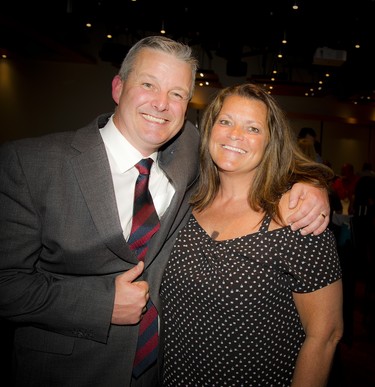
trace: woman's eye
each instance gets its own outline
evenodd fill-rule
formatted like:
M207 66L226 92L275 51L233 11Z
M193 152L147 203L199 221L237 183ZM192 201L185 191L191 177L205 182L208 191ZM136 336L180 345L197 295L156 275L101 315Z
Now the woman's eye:
M246 129L250 132L255 133L259 133L259 129L255 127L249 127Z
M222 119L218 121L220 122L219 123L222 125L226 126L230 125L230 122L228 120Z

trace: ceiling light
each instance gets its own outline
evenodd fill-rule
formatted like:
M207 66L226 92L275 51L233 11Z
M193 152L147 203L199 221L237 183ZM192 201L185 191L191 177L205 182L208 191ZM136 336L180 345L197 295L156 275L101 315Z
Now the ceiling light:
M164 27L164 19L162 22L162 26L160 32L161 34L165 34L166 32L165 28Z

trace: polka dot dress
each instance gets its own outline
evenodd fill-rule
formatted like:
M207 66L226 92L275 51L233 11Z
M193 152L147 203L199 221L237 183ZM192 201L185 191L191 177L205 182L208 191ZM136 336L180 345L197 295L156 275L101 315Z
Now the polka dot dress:
M270 217L265 218L259 232L230 240L215 242L200 226L192 215L189 222L179 235L165 271L161 287L165 327L164 386L257 386L289 386L298 352L304 340L304 332L292 298L292 292L311 292L335 281L341 277L341 273L335 240L331 232L327 230L319 236L303 236L287 227L268 232Z

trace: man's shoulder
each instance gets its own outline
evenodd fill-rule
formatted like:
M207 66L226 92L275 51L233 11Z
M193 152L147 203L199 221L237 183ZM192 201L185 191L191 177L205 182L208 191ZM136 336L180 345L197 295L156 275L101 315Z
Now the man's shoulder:
M76 142L89 143L94 137L96 142L100 138L99 129L100 125L104 125L106 121L110 116L110 114L102 114L88 124L80 128L75 128L71 130L47 133L37 136L33 136L7 141L0 145L4 152L8 149L14 149L18 152L38 152L36 151L52 153L53 152L65 151L66 147L69 147Z
M198 127L188 120L186 120L183 127L182 131L185 132L191 136L195 138L199 138L199 132Z
M188 121L186 121L181 131L181 137L185 143L188 142L189 146L192 147L196 148L199 144L200 140L200 134L198 129L192 122Z
M160 163L163 169L169 173L167 174L173 174L173 170L176 175L183 175L190 176L190 179L194 179L198 172L198 162L199 158L198 154L199 150L199 144L200 138L198 129L190 121L186 121L180 132L168 143L160 149Z

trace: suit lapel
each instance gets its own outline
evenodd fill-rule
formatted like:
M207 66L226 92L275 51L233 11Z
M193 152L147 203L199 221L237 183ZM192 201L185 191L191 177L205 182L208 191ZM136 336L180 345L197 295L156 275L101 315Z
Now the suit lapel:
M97 128L91 128L88 130L79 131L72 145L82 152L76 157L72 159L72 166L95 225L105 244L118 256L133 263L137 262L136 258L129 248L123 236L121 225L118 212L111 173L109 164L104 144Z
M95 225L105 244L119 257L132 263L137 263L137 258L124 239L118 212L110 167L103 141L98 128L104 126L110 116L102 115L90 125L78 131L71 145L81 153L72 159L72 166ZM160 153L160 165L167 175L176 190L169 207L161 220L161 227L152 240L145 261L147 267L163 246L165 241L172 235L179 224L175 219L185 197L185 193L188 187L196 181L198 136L193 140L189 140L190 136L182 131L174 141L166 145ZM197 130L190 123L191 128L186 130ZM185 145L180 147L181 143Z
M190 168L188 161L180 157L178 150L181 139L173 142L159 153L159 164L160 166L168 177L175 189L175 193L168 208L160 220L160 229L154 236L151 241L145 261L146 267L151 263L154 258L159 252L168 238L173 234L180 223L176 220L177 214L181 207L182 202L185 198L185 194L190 184L194 183L196 178L195 169Z

